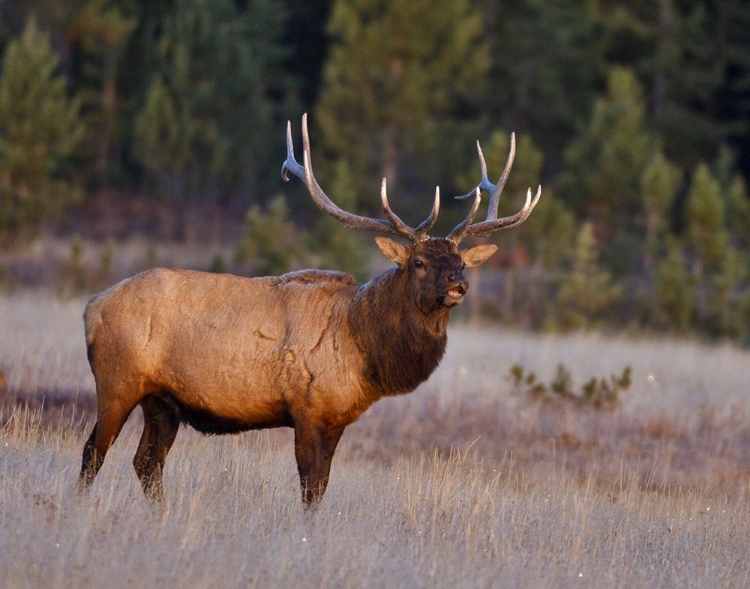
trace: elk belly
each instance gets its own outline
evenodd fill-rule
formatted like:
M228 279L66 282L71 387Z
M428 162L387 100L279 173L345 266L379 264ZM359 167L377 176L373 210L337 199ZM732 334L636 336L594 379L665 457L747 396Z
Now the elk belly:
M261 428L288 426L292 425L285 398L285 390L288 386L289 373L281 370L274 354L258 355L252 358L240 352L217 354L209 339L206 346L180 358L174 357L167 360L152 382L149 388L169 394L178 406L184 421L203 433L229 433ZM186 357L192 361L183 361Z
M293 424L284 404L280 402L265 403L256 401L237 411L215 411L202 407L198 407L178 402L181 418L199 432L206 434L218 434L237 433L253 429L259 429L279 427L291 427ZM226 406L221 409L231 409Z

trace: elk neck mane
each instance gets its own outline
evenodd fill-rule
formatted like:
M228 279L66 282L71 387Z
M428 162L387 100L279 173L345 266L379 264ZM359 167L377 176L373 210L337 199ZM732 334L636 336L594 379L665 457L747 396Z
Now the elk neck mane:
M439 364L446 349L449 312L447 308L440 308L430 313L424 313L418 307L408 291L406 273L398 268L393 268L360 287L356 294L349 312L349 321L358 347L366 360L366 378L375 388L379 395L394 395L410 392L429 377Z

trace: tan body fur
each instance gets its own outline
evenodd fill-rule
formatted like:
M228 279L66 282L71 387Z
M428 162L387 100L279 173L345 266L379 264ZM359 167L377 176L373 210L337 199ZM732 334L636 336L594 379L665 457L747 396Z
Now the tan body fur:
M154 269L124 281L93 299L85 312L86 336L98 385L101 390L100 403L116 402L133 408L148 394L169 391L184 405L243 429L293 425L293 416L304 411L324 426L346 426L377 399L362 381L363 360L353 341L347 313L358 286L350 276L341 273L309 271L274 277L249 279L228 275L214 275L189 271ZM112 354L118 355L118 362L112 362Z

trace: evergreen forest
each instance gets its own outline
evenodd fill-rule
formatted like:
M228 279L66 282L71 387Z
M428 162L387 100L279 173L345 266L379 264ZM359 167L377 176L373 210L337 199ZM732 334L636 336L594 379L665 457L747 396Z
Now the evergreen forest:
M743 0L409 0L28 0L0 2L0 250L10 256L101 202L116 203L113 215L137 201L156 202L176 219L169 239L191 243L202 220L217 214L241 219L232 260L217 260L215 269L261 274L317 265L369 276L370 239L352 233L316 211L301 183L280 181L288 119L299 151L301 114L308 111L316 177L340 207L362 214L380 215L380 181L386 177L391 206L406 222L416 224L427 215L437 184L442 196L441 218L434 233L446 232L466 215L468 203L451 198L471 190L481 178L475 143L480 140L493 181L504 167L513 131L518 153L500 206L504 215L521 207L527 188L542 185L542 199L524 226L494 238L501 248L492 267L484 312L510 324L533 329L638 329L750 341L750 3Z

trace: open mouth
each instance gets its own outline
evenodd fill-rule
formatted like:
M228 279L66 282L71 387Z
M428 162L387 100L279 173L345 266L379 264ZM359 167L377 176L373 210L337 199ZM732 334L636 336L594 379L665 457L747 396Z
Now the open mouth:
M451 306L459 304L462 302L465 293L465 289L459 287L455 287L446 291L443 297L443 304L447 306Z

